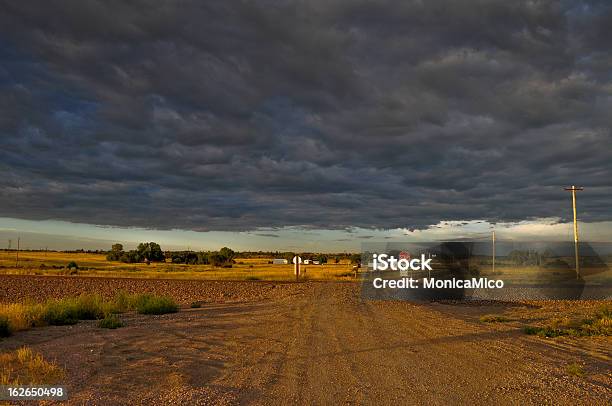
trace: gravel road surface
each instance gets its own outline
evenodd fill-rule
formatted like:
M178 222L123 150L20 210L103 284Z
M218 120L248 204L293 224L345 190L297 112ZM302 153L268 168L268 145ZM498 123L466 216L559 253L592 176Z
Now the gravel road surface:
M518 327L478 323L475 306L374 301L360 301L356 283L306 283L280 288L278 296L270 293L283 284L234 284L214 289L263 290L239 301L212 300L199 309L185 308L176 314L158 316L122 315L127 327L114 330L98 329L93 322L82 322L73 326L45 327L19 333L0 342L0 349L11 349L27 344L66 368L70 397L68 404L148 404L171 405L202 404L424 404L442 405L453 404L610 404L612 397L612 380L609 338L565 339L548 340L525 335ZM584 364L587 374L582 377L572 376L566 370L568 363Z

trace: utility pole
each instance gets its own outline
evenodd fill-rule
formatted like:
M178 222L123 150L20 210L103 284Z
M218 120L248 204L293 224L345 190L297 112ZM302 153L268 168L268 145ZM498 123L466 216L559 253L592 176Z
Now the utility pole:
M10 252L12 244L12 240L10 238L8 241L8 249Z
M495 232L493 229L492 234L492 269L493 275L495 272L495 261L496 257L495 250L495 243L496 241L495 236Z
M17 244L16 261L16 267L18 267L19 262L19 258L20 242L20 237L18 237Z
M573 219L574 231L575 253L575 267L577 279L581 278L580 277L579 258L579 251L578 247L579 243L578 230L577 218L576 199L576 192L584 190L584 188L572 185L570 188L564 188L564 190L572 192Z

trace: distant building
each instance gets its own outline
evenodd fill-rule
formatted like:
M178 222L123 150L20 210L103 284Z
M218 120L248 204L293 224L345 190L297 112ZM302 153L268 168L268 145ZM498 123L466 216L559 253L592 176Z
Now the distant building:
M320 261L315 260L311 262L315 265L319 265L320 263Z
M273 264L288 264L288 260L286 259L273 259Z
M310 264L310 260L308 259L306 259L302 262L306 265Z

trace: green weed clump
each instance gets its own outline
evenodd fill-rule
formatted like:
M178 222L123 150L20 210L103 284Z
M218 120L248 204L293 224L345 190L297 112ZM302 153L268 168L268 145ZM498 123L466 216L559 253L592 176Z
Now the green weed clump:
M98 295L83 295L76 298L67 298L49 301L46 304L43 318L49 325L65 325L74 324L81 320L95 320L103 318L109 309L109 305Z
M124 325L120 318L115 314L109 314L98 322L98 327L102 328L111 329L116 329L124 326Z
M569 318L553 319L549 325L540 327L530 326L525 327L525 334L536 335L542 337L549 337L570 336L574 337L597 336L612 336L612 308L607 305L591 317L578 322L572 322Z
M147 294L142 294L136 296L133 300L133 306L136 311L141 314L156 315L170 313L178 312L178 305L171 298L162 296L155 296Z

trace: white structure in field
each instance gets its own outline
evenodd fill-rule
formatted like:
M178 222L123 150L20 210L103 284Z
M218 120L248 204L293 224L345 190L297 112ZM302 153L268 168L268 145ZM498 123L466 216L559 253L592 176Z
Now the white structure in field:
M309 259L305 259L304 261L303 259L303 263L306 265L310 264L310 260Z
M273 264L288 264L288 260L286 259L273 259Z

